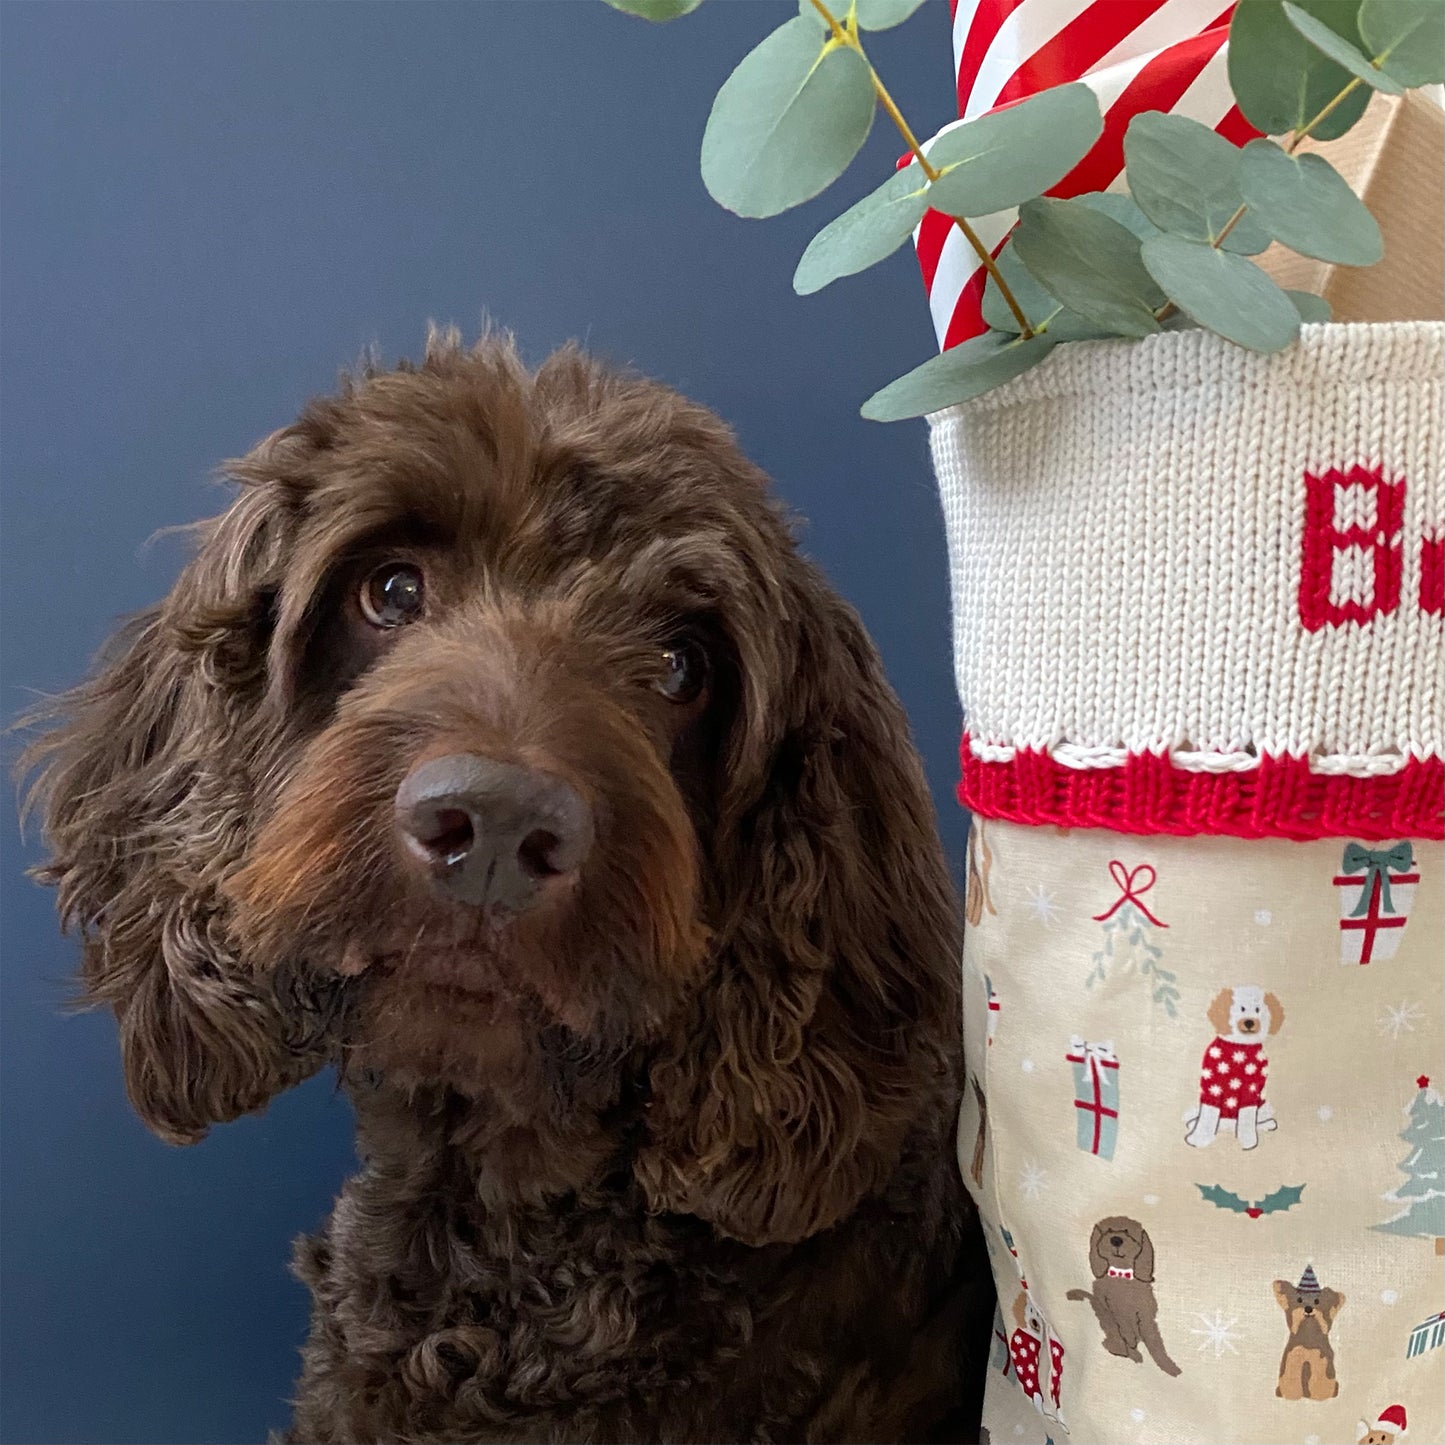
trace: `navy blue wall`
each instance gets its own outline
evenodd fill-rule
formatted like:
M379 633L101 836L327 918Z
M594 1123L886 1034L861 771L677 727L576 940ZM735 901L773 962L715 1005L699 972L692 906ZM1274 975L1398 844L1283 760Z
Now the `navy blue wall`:
M207 473L291 415L370 342L390 358L418 351L428 317L477 328L484 311L515 330L533 360L570 336L675 384L719 410L809 523L805 544L864 614L914 722L956 860L964 817L952 802L957 724L949 667L944 543L921 422L886 429L856 417L863 396L931 353L931 334L911 253L806 301L792 295L791 268L813 230L887 174L899 145L879 127L859 163L832 195L771 223L743 222L714 206L698 180L697 151L711 95L740 55L793 10L793 0L714 0L677 25L653 28L587 0L489 0L460 4L9 4L2 13L3 255L3 716L76 679L116 617L164 593L182 560L181 544L151 533L220 509ZM290 1237L320 1220L351 1160L346 1107L321 1079L183 1152L154 1141L127 1112L109 1019L61 1016L75 949L55 935L50 897L22 877L36 845L19 841L8 797L3 841L3 1339L0 1430L8 1441L243 1441L281 1423L305 1320L303 1292L286 1274ZM948 16L943 0L931 0L918 17L874 42L876 60L922 131L949 118Z

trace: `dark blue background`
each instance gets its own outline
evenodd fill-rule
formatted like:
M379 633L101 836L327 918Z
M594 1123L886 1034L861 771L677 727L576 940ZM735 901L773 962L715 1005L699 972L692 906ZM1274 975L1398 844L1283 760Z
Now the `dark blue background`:
M145 546L155 529L220 509L209 471L285 420L372 341L390 358L418 351L428 317L477 328L484 312L513 329L532 360L570 336L669 381L719 410L809 523L805 544L863 613L913 720L956 860L964 818L952 801L957 723L949 666L944 541L921 422L882 428L856 416L866 394L932 353L932 335L911 253L805 301L791 293L791 268L814 230L888 174L899 144L882 124L848 177L826 197L773 222L743 222L713 205L698 179L697 151L711 97L735 61L794 9L792 0L711 0L694 17L656 28L586 0L400 4L9 4L3 5L3 193L3 715L11 719L34 693L74 682L116 617L163 594L183 559L177 540ZM19 843L9 797L3 827L3 1371L0 1430L7 1441L255 1441L283 1420L306 1318L304 1295L285 1270L292 1235L319 1222L351 1161L347 1110L323 1078L185 1152L154 1141L127 1111L109 1019L61 1016L74 949L55 935L50 897L22 877L36 845ZM875 60L922 134L950 118L947 6L931 0L920 15L872 43Z

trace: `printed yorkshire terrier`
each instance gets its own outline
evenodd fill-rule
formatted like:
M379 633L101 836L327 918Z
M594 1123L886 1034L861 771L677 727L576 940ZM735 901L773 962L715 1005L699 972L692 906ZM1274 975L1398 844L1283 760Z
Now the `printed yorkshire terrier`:
M82 934L84 997L115 1010L133 1106L166 1139L185 1144L330 1064L354 1102L362 1163L322 1233L299 1244L296 1265L314 1300L291 1441L921 1440L967 1429L991 1302L979 1237L955 1169L952 1132L960 1090L957 910L907 723L857 618L799 553L766 483L715 416L669 391L564 350L533 374L495 337L469 350L442 332L418 366L365 370L229 469L241 488L165 601L127 626L96 677L59 702L29 754L63 923Z

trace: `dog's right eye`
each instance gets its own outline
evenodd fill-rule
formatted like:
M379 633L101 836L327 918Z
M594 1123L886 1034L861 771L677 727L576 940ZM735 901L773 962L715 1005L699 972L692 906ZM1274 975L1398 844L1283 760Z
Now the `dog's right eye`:
M361 612L368 622L380 629L391 629L416 620L425 611L425 586L422 571L410 563L390 562L374 570L362 584L358 599Z

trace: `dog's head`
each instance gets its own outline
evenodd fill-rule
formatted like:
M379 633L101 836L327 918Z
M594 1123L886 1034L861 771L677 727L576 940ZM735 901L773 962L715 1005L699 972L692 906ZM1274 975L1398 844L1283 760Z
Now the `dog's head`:
M1341 1292L1328 1288L1303 1289L1284 1280L1276 1279L1272 1285L1274 1296L1286 1316L1291 1335L1298 1333L1307 1321L1316 1321L1327 1335L1346 1298Z
M1012 1315L1017 1328L1042 1340L1047 1332L1047 1324L1026 1285L1018 1291L1012 1310Z
M1095 1279L1106 1277L1110 1268L1133 1270L1133 1278L1143 1283L1152 1283L1154 1279L1154 1249L1148 1233L1138 1221L1122 1216L1113 1216L1098 1220L1091 1233L1089 1253L1091 1271Z
M1219 991L1209 1006L1208 1016L1216 1034L1245 1040L1258 1039L1277 1033L1284 1022L1284 1010L1277 996L1257 986L1244 985Z
M901 712L857 618L800 555L762 477L713 415L669 392L564 351L531 376L497 340L468 351L440 335L419 367L366 373L233 465L242 487L166 600L127 628L97 677L68 698L32 754L63 921L83 931L86 996L117 1011L133 1103L164 1137L189 1142L335 1058L349 1076L491 1100L539 1081L517 1115L564 1114L580 1074L608 1072L646 1108L632 1164L656 1207L699 1214L744 1240L798 1238L829 1224L890 1173L925 1081L946 1072L957 925L925 787Z

